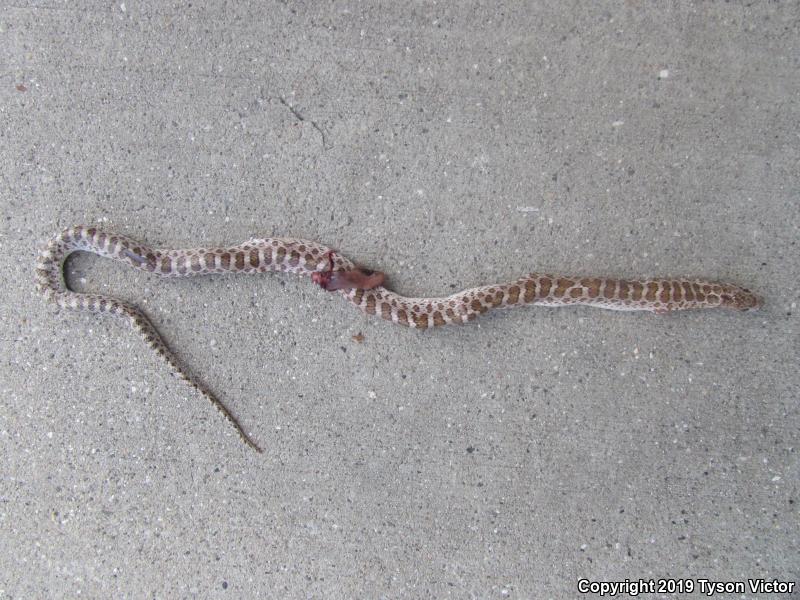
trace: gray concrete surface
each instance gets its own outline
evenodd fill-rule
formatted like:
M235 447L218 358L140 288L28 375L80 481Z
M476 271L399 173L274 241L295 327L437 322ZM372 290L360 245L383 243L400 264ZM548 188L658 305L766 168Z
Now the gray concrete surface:
M674 578L797 580L800 575L798 516L798 210L800 9L797 3L492 3L30 2L0 1L0 163L2 319L0 381L0 598L578 598L577 581ZM421 334L366 317L303 280L275 276L163 281L87 255L69 262L68 275L75 288L113 293L143 306L187 365L224 398L268 452L259 457L246 448L206 401L177 381L130 330L107 318L54 311L34 293L34 255L50 235L72 223L95 223L151 242L176 247L244 240L252 235L289 235L319 240L389 275L396 290L411 294L437 293L512 278L531 270L625 276L694 275L734 281L763 293L767 305L760 314L698 313L658 317L582 309L524 309L493 315L476 324Z

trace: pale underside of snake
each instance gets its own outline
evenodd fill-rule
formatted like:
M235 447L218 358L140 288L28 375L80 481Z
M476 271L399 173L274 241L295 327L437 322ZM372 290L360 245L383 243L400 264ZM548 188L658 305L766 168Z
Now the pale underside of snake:
M671 279L624 280L607 278L566 276L532 273L508 283L470 288L446 297L434 298L404 297L384 287L384 275L361 268L343 256L316 242L287 238L254 238L235 246L176 249L153 248L126 237L88 226L73 226L54 237L40 254L36 270L39 291L60 307L96 313L109 313L127 320L153 350L165 359L174 373L209 399L233 426L246 444L262 452L223 403L210 391L188 374L143 312L133 305L109 296L73 292L66 285L63 270L64 261L74 251L84 251L112 259L163 277L186 277L199 275L277 271L307 275L322 288L336 293L367 314L376 314L393 323L423 329L454 323L465 323L495 308L508 308L531 304L558 306L584 305L619 311L648 311L659 314L682 310L704 308L726 308L744 311L759 308L760 300L748 290L734 285L691 279Z

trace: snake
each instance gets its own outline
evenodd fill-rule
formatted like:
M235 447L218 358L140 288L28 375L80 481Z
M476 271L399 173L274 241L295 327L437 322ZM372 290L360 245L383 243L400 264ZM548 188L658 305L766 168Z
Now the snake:
M130 303L107 295L75 292L68 287L64 273L64 263L68 256L77 251L92 253L162 277L181 278L212 274L282 272L308 276L322 289L338 294L345 300L368 315L377 315L390 322L416 329L427 329L450 324L467 323L490 311L532 304L553 307L580 305L619 311L647 311L658 314L694 309L717 308L748 311L761 307L762 300L749 290L735 285L698 279L658 278L638 280L531 273L507 283L474 287L443 297L405 297L387 288L385 275L359 266L333 249L317 242L291 238L252 238L238 245L184 249L154 248L128 237L92 226L78 225L65 229L49 240L38 256L36 267L37 290L60 308L113 315L125 321L140 334L151 349L165 360L173 373L209 400L235 429L244 443L258 452L262 450L221 400L188 372L141 309Z

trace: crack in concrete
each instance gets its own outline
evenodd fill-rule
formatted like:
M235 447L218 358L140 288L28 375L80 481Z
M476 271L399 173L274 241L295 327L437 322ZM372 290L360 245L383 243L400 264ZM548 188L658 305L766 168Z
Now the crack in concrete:
M303 122L307 120L301 113L290 104L286 100L283 96L278 96L278 100L287 108L298 121ZM312 126L315 129L320 133L322 141L323 150L328 150L334 146L328 144L327 136L324 130L312 119L308 119L308 121Z

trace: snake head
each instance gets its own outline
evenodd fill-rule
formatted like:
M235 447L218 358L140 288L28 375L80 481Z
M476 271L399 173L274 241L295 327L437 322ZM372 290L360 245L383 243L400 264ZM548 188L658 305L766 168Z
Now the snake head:
M761 307L763 303L761 299L749 290L737 286L729 285L725 285L721 294L721 305L726 308L742 311L749 311L756 310Z

